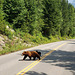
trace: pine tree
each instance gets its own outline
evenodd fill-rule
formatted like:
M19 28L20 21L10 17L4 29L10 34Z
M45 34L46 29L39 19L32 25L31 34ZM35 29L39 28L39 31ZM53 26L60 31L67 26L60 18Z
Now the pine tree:
M68 7L69 13L69 31L68 35L73 36L73 31L74 19L74 8L70 3Z
M68 4L68 0L62 0L62 4L61 2L62 6L62 11L63 23L62 24L61 35L64 36L68 35L69 29L69 17Z
M2 33L3 34L5 30L5 23L4 18L3 5L3 0L0 0L0 33Z
M19 15L17 14L21 14L20 13L23 9L23 2L24 4L23 0L5 0L4 3L3 9L6 15L5 18L5 20L11 24L12 24L14 19Z
M42 31L43 21L42 15L43 16L42 10L43 12L42 7L42 0L38 1L40 0L25 0L24 3L25 3L25 7L27 10L27 12L25 20L26 20L24 24L26 25L22 25L22 30L24 30L24 26L26 28L27 27L29 33L33 35L33 34L37 34Z
M45 4L44 13L44 19L45 25L43 29L45 35L50 36L51 35L55 36L56 35L60 35L60 30L63 19L62 21L62 14L60 6L61 8L61 0L44 0L44 6Z
M31 34L37 34L42 31L42 28L44 24L43 21L43 12L42 14L43 10L42 8L43 8L42 0L32 0L33 2L31 11L32 10L33 11L31 16L32 20L31 27L32 25Z

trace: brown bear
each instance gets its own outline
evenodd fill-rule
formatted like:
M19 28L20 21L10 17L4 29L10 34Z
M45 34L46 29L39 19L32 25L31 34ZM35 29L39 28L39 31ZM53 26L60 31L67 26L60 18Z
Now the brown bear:
M39 58L40 61L40 55L35 51L25 51L21 54L24 55L23 61L24 60L25 60L27 56L30 58L30 61L32 56L34 61L36 57Z

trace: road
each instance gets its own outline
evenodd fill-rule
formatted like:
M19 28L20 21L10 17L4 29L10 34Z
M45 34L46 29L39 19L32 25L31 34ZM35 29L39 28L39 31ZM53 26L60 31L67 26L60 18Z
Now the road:
M68 40L66 41L54 42L52 43L41 45L27 49L20 51L4 55L0 56L0 75L75 75L75 40ZM36 59L35 61L33 60L29 60L29 58L28 58L24 61L22 61L23 56L21 56L21 54L23 51L27 50L25 51L30 50L38 50L42 53L41 58L41 60L40 61Z

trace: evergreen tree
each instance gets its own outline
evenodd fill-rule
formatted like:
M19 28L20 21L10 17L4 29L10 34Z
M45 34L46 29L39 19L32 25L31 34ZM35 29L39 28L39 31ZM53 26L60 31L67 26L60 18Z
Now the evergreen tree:
M23 10L27 10L26 13L26 15L23 15L27 17L23 19L25 20L24 26L22 23L21 30L25 32L25 28L27 31L27 32L31 33L32 30L33 32L33 26L31 25L33 21L33 16L34 12L33 5L33 0L24 0L25 8L27 8Z
M3 34L5 30L5 23L4 18L3 5L3 0L0 0L0 33L2 33Z
M68 5L69 15L69 30L68 35L73 36L73 32L75 31L73 31L74 23L74 7L70 4Z
M63 21L62 25L61 34L63 36L68 35L69 29L69 17L68 4L68 0L62 0L62 4L61 2L62 6L62 13Z
M42 14L43 10L42 8L43 8L42 0L32 0L33 3L32 6L31 10L32 12L31 16L30 16L32 20L31 27L32 25L31 34L37 34L42 31L42 28L44 24L43 21L43 12Z
M25 5L25 6L27 10L27 16L26 14L27 18L26 16L26 22L25 23L27 24L23 25L22 26L22 31L25 26L27 27L29 31L27 31L31 34L37 34L42 31L43 21L42 17L43 15L42 10L43 12L42 7L42 0L38 1L40 0L26 0L24 1Z
M63 19L62 21L62 14L60 6L61 8L61 0L44 0L44 6L45 4L44 13L44 19L45 25L43 29L44 33L44 34L48 36L51 35L55 36L56 35L60 35L60 30Z
M24 4L23 0L5 0L4 3L3 9L6 15L5 17L6 21L10 23L11 24L12 24L14 19L19 15L17 14L21 14L20 13L23 9L23 2Z
M74 13L73 18L74 16L73 27L73 35L75 38L75 7L74 9Z

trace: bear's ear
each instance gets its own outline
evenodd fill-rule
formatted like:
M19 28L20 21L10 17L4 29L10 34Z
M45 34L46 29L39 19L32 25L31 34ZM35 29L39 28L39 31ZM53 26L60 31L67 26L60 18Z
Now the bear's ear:
M26 53L26 51L23 52Z
M22 54L24 55L26 52L25 50Z

